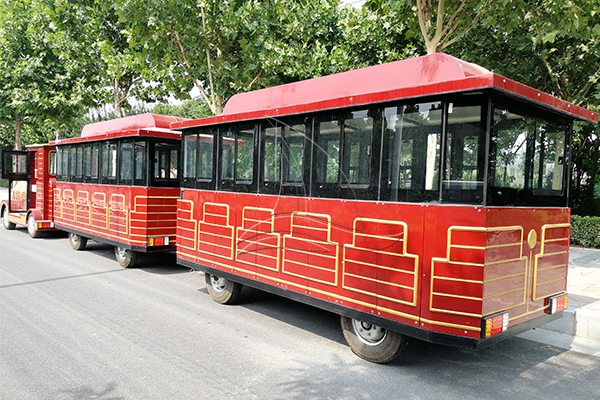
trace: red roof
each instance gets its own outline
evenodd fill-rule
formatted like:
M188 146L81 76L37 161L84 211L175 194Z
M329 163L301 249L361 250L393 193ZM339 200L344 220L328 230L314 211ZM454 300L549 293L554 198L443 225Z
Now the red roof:
M433 54L302 81L235 95L228 102L222 115L195 120L176 122L171 125L172 129L182 128L226 122L272 117L400 99L489 88L493 88L532 101L541 106L546 106L570 115L572 118L598 122L597 114L491 72L475 64L466 62L442 53Z
M187 119L183 118L147 113L122 118L94 123L85 125L79 138L71 138L58 141L57 144L62 144L92 140L108 139L127 136L149 136L165 138L180 138L180 133L169 130L171 123L187 121Z

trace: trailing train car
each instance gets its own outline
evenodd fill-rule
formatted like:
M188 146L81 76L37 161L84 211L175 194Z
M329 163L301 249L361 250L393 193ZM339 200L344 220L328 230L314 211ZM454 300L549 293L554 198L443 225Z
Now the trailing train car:
M567 305L566 284L570 228L568 203L570 138L573 120L598 121L594 113L448 55L435 54L236 95L229 100L223 115L171 124L183 133L182 192L178 207L177 254L179 263L205 272L208 291L217 303L234 303L243 284L339 313L344 335L355 354L373 362L388 362L403 350L409 337L468 348L479 348L560 317Z

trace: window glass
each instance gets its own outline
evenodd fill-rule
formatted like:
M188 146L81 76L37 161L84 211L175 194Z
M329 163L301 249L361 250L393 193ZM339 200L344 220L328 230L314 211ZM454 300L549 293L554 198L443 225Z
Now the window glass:
M211 130L204 132L198 136L198 179L208 180L212 180L213 176L213 155L214 149L213 145L215 132Z
M133 161L134 147L133 142L121 142L121 148L119 171L119 178L122 184L130 184L133 177Z
M49 157L48 166L49 170L49 174L53 176L56 175L57 171L57 159L56 161L57 156L57 152L55 151L51 151L48 153Z
M239 130L237 134L236 147L237 156L236 181L252 182L253 176L254 145L254 128L249 128L247 129Z
M92 149L92 145L90 144L86 144L83 148L83 175L87 177L91 176L91 169Z
M170 149L169 162L169 177L172 179L178 179L178 150L174 149Z
M339 121L334 120L330 121L323 121L319 123L319 127L316 152L316 181L320 183L337 183L340 163L340 145L341 131Z
M483 109L482 105L460 105L449 103L446 131L447 136L445 153L442 201L446 202L479 204L483 204L483 192L485 135Z
M535 141L534 157L533 162L533 178L532 189L562 191L564 168L565 138L566 132L563 127L540 121L537 125Z
M383 159L384 171L382 187L387 189L384 199L395 201L430 201L439 199L439 181L442 122L442 103L434 102L391 107L384 109L384 144Z
M146 180L146 142L142 141L136 141L134 149L135 153L134 161L135 167L134 171L136 184L140 185L144 185Z
M108 170L108 177L113 179L117 177L117 144L115 143L109 143L107 147L108 151L108 163L109 161Z
M75 146L71 146L69 150L69 171L68 176L72 176L76 175L76 165L77 151L77 147Z
M183 139L184 161L183 169L184 167L184 178L191 178L195 179L196 177L197 158L198 158L197 149L199 137L199 134L191 134L189 135L185 135Z
M305 141L306 127L304 124L296 124L298 125L286 126L283 130L283 144L282 149L283 173L282 179L284 183L297 183L303 181L303 161Z
M264 130L265 142L265 150L263 166L264 180L268 182L278 182L280 179L281 151L282 133L283 127L269 127Z
M480 153L480 149L482 133L481 122L481 106L471 106L461 107L453 106L451 102L448 113L446 160L444 180L445 185L452 188L473 189L483 186L483 179L482 168L478 168L478 157Z
M154 173L153 177L156 179L165 179L173 181L169 183L163 182L163 184L174 185L178 178L178 162L179 146L172 143L163 142L159 142L154 144Z
M98 165L99 161L100 145L99 143L93 143L91 149L90 166L90 170L89 174L91 178L96 179L98 176Z
M233 128L229 128L223 133L221 141L222 145L222 158L221 167L222 165L221 178L224 180L234 180L235 147L235 132Z
M564 126L533 118L524 116L502 109L495 109L493 115L492 141L490 159L490 186L503 189L556 191L558 195L562 193L564 180L565 148L566 130Z
M60 148L62 157L61 164L62 165L61 170L61 176L64 177L68 177L69 175L69 153L70 149L69 146L64 147Z
M83 174L83 146L79 144L76 148L76 162L75 175L77 178L81 178Z
M370 184L370 173L373 126L373 119L368 116L368 110L352 112L351 118L344 119L344 144L343 163L342 172L343 170L342 182L353 184Z

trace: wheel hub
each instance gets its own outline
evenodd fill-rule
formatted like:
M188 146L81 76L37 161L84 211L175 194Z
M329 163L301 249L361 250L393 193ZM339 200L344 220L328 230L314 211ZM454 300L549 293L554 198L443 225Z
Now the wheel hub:
M226 283L226 279L215 275L211 275L210 277L211 285L213 289L219 292L221 292L225 290Z
M379 344L385 339L387 332L384 328L365 322L353 319L352 323L353 323L354 330L358 338L364 343L370 346L374 346Z
M125 258L127 257L127 250L121 247L117 247L117 251L116 252L119 257L124 259Z

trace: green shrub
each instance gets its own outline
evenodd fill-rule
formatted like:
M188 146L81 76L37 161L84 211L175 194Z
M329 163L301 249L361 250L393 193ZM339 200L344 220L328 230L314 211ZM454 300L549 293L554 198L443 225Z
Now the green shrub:
M600 217L571 215L571 244L592 248L600 248Z
M6 179L0 179L0 187L8 187L8 180Z

